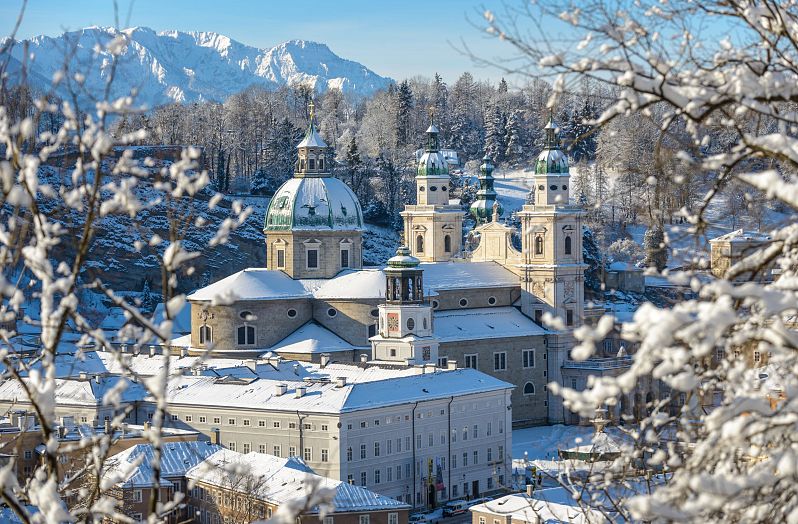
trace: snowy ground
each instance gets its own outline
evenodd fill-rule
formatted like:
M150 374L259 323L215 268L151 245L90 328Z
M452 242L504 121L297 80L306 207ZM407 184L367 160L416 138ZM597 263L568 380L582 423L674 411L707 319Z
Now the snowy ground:
M553 425L551 426L541 426L514 430L512 436L512 456L514 460L525 459L531 460L556 458L558 449L565 449L586 443L595 432L592 426Z

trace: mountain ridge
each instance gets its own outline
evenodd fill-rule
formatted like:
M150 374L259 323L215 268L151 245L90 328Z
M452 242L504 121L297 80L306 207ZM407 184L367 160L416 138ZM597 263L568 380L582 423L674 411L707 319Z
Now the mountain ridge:
M268 89L306 84L319 93L334 87L354 96L367 96L388 86L393 80L379 75L360 63L337 56L325 43L298 39L285 41L267 49L247 45L220 33L205 31L154 30L147 27L134 27L118 30L111 27L91 26L56 36L40 35L16 42L11 54L20 67L23 62L29 66L29 76L41 84L41 79L51 79L62 68L66 51L73 51L69 72L83 75L81 90L87 94L100 92L111 70L112 56L106 46L121 33L129 40L120 54L115 74L120 78L113 84L112 95L125 96L132 87L137 90L137 100L151 107L175 102L186 103L202 100L220 101L253 85L259 85ZM68 89L65 84L58 87L62 95ZM34 85L47 90L50 85Z

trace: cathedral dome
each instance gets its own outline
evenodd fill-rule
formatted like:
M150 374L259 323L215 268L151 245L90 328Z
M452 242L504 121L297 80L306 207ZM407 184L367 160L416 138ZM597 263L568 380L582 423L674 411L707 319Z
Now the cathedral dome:
M290 178L275 193L270 203L266 216L265 229L270 231L293 230L347 230L358 231L363 229L362 209L357 198L351 189L341 180L331 177Z
M449 172L448 165L442 153L438 151L426 151L419 160L417 171L418 176L448 176Z
M569 174L569 169L567 157L560 149L544 149L539 155L536 163L535 172L537 174L545 174L549 173L554 174Z

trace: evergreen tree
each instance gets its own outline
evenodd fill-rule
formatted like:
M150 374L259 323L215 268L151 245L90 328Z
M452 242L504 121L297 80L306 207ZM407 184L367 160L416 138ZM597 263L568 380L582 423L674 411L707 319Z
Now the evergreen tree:
M601 291L601 283L602 257L593 231L588 226L583 226L583 260L587 267L584 272L584 284L586 288L595 291Z
M645 262L648 267L654 267L659 271L663 271L667 264L668 257L663 229L658 226L654 226L645 233L643 242L646 253L646 258Z
M507 142L505 134L507 125L505 116L498 106L495 104L489 112L486 122L485 153L492 157L493 161L498 164L504 161L505 155L507 148Z
M156 300L152 293L149 281L145 279L141 294L141 310L146 313L152 313L156 306Z
M506 148L505 151L505 160L511 164L518 164L522 159L524 151L522 133L522 110L514 110L508 119L505 129Z
M508 92L508 85L505 79L505 78L502 77L498 86L497 90L499 94L507 94Z
M362 193L363 180L365 172L363 168L363 164L355 136L352 135L347 146L345 158L345 162L349 177L349 185L356 195L360 196Z
M410 145L413 141L411 134L411 121L410 119L413 107L413 94L407 80L404 80L399 86L396 92L396 107L397 129L397 145L400 147Z
M272 194L276 189L274 182L274 179L269 176L268 171L265 166L262 166L256 170L251 179L250 192L254 195L265 195Z

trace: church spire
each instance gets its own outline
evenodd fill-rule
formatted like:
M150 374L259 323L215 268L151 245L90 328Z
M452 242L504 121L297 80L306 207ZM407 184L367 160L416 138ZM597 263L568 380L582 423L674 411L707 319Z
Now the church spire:
M426 131L427 139L426 152L439 152L439 130L434 122L434 108L430 107L429 110L430 121L430 125Z
M501 215L503 211L501 204L498 203L497 194L494 188L494 178L492 174L494 169L491 157L486 154L483 158L483 162L480 168L480 172L479 179L480 187L477 192L475 201L471 205L469 210L473 217L477 226L492 220L496 210L496 216Z
M298 158L296 166L295 177L326 177L330 176L329 166L329 147L316 130L315 123L314 103L312 99L308 104L309 110L309 123L304 138L297 146L298 154Z
M547 149L559 149L560 146L559 141L559 135L557 126L553 119L553 109L550 109L550 114L549 119L547 123L544 127L545 133L546 134L545 147Z

